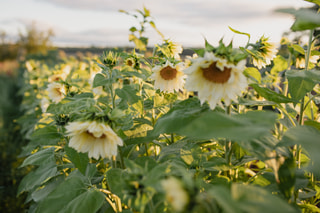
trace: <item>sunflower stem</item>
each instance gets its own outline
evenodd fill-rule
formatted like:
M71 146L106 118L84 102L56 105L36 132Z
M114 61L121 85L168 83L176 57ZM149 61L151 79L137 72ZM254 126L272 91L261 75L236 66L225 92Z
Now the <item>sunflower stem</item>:
M226 140L225 148L225 152L226 162L229 168L230 166L231 168L232 163L231 164L232 152L232 145L233 145L231 141L232 140ZM230 117L231 113L232 105L229 105L227 108L227 113ZM227 175L230 179L231 178L232 170L233 169L230 168L227 173Z
M114 155L112 155L112 166L113 168L117 168L116 163L116 156Z

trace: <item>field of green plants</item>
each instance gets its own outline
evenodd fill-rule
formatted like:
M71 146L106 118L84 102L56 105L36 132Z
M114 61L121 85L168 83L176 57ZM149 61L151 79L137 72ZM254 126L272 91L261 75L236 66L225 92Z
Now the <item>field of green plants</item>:
M136 47L131 51L104 51L100 56L84 57L81 61L71 57L48 60L33 58L25 60L21 64L23 85L18 93L22 95L21 114L15 121L20 127L19 132L27 143L19 155L22 160L18 168L27 171L19 184L16 194L25 198L26 211L38 213L145 212L208 212L247 213L268 212L320 212L320 59L320 29L319 0L307 0L315 4L314 9L283 9L276 12L289 14L296 19L291 27L292 33L302 32L308 40L283 38L279 44L273 44L261 33L261 38L253 42L249 34L229 27L235 36L247 41L246 46L234 47L232 41L220 40L217 46L211 44L217 41L204 40L203 48L193 50L194 54L182 55L183 47L169 39L158 30L147 8L133 12L120 11L136 18L139 25L129 28L129 39ZM154 46L151 52L147 51L148 39L145 35L145 28L154 29L163 39L161 43Z

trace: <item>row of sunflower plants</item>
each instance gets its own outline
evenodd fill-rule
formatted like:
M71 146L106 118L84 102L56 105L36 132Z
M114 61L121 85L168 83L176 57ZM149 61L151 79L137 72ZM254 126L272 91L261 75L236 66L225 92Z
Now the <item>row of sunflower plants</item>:
M295 10L289 9L278 11L293 15L296 19L291 29L295 31L304 31L309 33L308 43L294 42L284 38L279 49L264 36L253 43L249 34L230 28L237 36L247 39L247 45L235 48L232 43L221 39L215 47L206 40L203 48L194 50L193 56L182 56L183 47L167 38L157 29L147 8L133 13L123 12L137 19L140 25L130 28L129 39L137 46L134 50L125 52L107 51L100 56L79 61L67 59L51 66L33 59L25 62L25 86L21 92L24 96L25 115L17 121L23 126L22 131L30 142L24 147L21 156L26 157L21 166L33 169L21 182L17 194L27 193L26 202L30 204L29 212L150 212L319 212L320 193L319 180L320 153L319 94L319 38L315 32L320 25L319 14L310 10ZM148 40L144 31L149 25L163 38L162 43L155 45L151 54L147 52Z

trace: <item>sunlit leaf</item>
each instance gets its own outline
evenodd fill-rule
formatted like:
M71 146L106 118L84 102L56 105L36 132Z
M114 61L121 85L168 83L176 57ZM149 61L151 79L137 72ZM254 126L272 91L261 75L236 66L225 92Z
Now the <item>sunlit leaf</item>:
M320 0L303 0L305 1L317 4L319 7L320 5Z
M251 37L249 33L240 32L240 31L234 29L229 26L229 29L233 32L238 34L245 35L248 37L249 40L250 38Z
M274 66L271 68L270 73L275 76L277 76L278 73L283 71L287 69L288 67L288 63L286 59L282 56L281 55L277 55L276 58L273 59Z
M244 75L249 78L253 79L255 82L260 83L261 83L261 75L259 71L259 70L254 67L247 67L244 71Z

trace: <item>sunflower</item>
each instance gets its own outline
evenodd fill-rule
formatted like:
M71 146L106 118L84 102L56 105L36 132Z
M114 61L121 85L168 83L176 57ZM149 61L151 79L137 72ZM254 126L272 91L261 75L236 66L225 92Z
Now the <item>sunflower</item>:
M193 60L193 64L184 71L188 76L185 86L187 90L192 91L198 91L198 97L203 105L204 101L208 101L211 109L215 108L217 103L223 98L225 105L230 105L232 100L236 99L237 95L241 95L241 91L243 91L247 86L247 81L243 73L245 66L246 60L242 60L235 64L229 62L224 58L216 56L211 52L205 52L204 56L197 58Z
M162 91L166 92L170 92L179 91L179 89L183 90L183 86L185 82L184 78L185 78L183 71L182 71L184 67L182 63L180 63L176 65L174 65L168 61L163 65L159 66L161 65L156 66L152 69L153 73L150 77L151 79L155 80L154 85L155 89L159 89Z
M168 179L162 180L161 184L166 194L166 199L176 212L180 212L184 210L185 206L187 205L189 201L189 197L187 192L183 187L181 183L178 179L173 177L169 177Z
M64 97L66 93L66 89L64 84L59 83L55 82L49 84L46 90L48 91L48 95L51 100L56 103L60 102Z
M68 136L72 136L69 143L69 146L80 152L84 153L88 152L88 156L91 158L99 159L99 157L106 158L110 158L117 155L117 145L122 146L123 142L121 138L112 130L110 126L106 124L93 121L88 121L84 122L73 122L69 123L66 127Z
M295 63L296 68L299 68L304 69L305 67L305 56L303 55L301 55L297 57L296 60L296 65ZM317 55L310 55L309 60L310 63L315 64L316 64L318 59L319 59L319 56Z
M272 60L276 57L277 51L276 46L272 43L268 42L268 38L262 37L257 43L258 47L256 51L256 55L253 55L253 65L259 68L260 69L262 69L262 67L266 68L266 65L270 65Z

